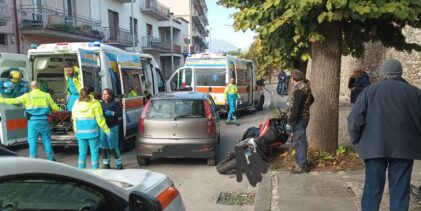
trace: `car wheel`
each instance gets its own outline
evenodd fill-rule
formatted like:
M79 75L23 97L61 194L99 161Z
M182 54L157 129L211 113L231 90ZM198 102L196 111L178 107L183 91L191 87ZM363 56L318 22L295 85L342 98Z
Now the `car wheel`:
M150 158L148 157L137 156L137 161L139 166L146 166L150 164Z

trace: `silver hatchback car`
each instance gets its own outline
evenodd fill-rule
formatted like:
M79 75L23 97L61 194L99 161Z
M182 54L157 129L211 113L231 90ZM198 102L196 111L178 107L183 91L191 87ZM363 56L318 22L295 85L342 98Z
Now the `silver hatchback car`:
M175 158L198 158L207 159L207 164L211 166L215 165L216 161L216 149L219 142L220 133L219 124L220 120L218 114L215 109L215 104L211 96L203 93L189 92L173 92L171 93L163 93L152 98L146 105L142 113L139 126L139 132L136 139L136 143L137 161L140 166L148 165L151 158L160 158L164 157Z

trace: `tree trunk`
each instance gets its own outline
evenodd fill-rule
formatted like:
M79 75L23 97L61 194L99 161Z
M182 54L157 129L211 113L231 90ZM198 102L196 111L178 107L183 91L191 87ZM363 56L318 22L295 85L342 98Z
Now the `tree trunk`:
M336 22L328 23L319 26L318 30L326 39L322 42L313 43L312 48L311 87L315 100L311 108L311 116L309 124L308 132L309 148L316 150L323 150L330 153L334 153L338 145L339 94L340 80L341 52L341 40L342 42L340 23Z

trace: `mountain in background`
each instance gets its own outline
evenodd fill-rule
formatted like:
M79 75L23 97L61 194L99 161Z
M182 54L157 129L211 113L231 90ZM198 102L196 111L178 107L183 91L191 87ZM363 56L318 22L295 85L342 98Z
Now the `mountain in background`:
M231 51L237 51L240 49L241 51L241 48L238 47L227 41L220 39L212 39L210 43L210 48L212 49L208 50L213 53L223 53Z

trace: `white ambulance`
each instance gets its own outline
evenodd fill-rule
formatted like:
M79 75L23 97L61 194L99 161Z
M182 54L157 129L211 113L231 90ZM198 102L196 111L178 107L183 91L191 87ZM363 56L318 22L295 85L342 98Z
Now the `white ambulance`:
M0 144L7 146L11 146L24 143L27 143L27 120L24 114L25 112L25 107L21 106L10 105L0 104ZM26 56L22 54L0 53L0 81L4 81L9 80L9 73L11 69L18 70L22 75L24 80L28 81L31 77L27 69L28 68L28 64Z
M253 62L250 60L241 59L234 56L218 54L201 53L203 54L194 54L191 56L186 58L185 66L175 71L167 82L167 89L170 91L193 91L205 93L209 93L213 98L218 109L223 112L226 112L226 109L224 95L225 86L229 83L230 78L234 78L238 87L238 90L241 96L242 103L241 105L237 105L238 109L244 109L250 107L254 107L259 110L263 109L264 100L263 81L256 79L256 68Z
M28 51L29 63L32 76L32 80L36 80L43 84L57 102L62 102L67 98L66 89L66 83L63 70L65 62L70 62L79 67L82 81L82 87L89 86L93 87L96 95L101 95L101 91L105 88L109 88L113 90L116 95L116 99L121 103L123 110L123 114L120 124L120 147L129 146L125 143L134 139L138 130L139 119L144 106L150 96L154 96L159 92L165 91L165 83L163 79L162 74L156 62L152 56L145 54L131 53L112 46L94 42L84 42L82 43L59 43L43 44L36 48ZM49 120L53 122L52 127L52 144L57 146L64 145L77 145L74 135L72 125L69 117L62 116L58 117L54 116Z

